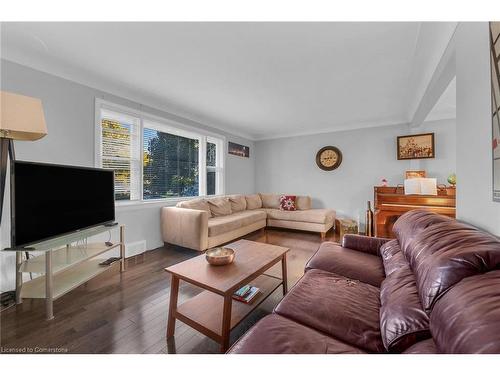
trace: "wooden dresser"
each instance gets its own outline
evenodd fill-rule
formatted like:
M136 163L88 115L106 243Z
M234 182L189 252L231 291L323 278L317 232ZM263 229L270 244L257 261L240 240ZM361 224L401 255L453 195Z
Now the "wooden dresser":
M379 237L394 238L392 227L397 218L406 212L415 209L427 209L433 212L455 218L456 210L456 189L451 187L446 187L438 188L438 195L404 195L404 189L401 185L397 187L374 187L374 218L375 236Z

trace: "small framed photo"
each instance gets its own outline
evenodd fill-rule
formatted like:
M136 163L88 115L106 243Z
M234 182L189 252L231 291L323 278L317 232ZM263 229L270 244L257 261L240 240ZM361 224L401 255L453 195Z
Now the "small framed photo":
M426 171L424 170L407 170L405 173L405 179L422 178L426 178Z
M228 153L237 156L249 158L250 150L248 146L246 146L231 142L228 142Z
M423 134L416 134L401 136L397 136L397 156L398 160L418 159L435 158L435 152L434 133L425 133Z

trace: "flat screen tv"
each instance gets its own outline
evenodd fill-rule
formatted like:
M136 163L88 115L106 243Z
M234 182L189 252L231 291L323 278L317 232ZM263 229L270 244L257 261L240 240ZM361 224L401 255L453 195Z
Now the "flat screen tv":
M115 219L114 190L114 172L109 170L19 161L14 161L11 165L11 209L12 247L22 247L33 244L65 234L104 224L112 223Z

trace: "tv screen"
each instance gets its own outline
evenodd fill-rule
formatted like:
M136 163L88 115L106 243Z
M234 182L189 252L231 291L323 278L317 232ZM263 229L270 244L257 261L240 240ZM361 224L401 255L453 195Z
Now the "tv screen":
M114 221L115 217L114 204L114 172L110 170L16 161L12 165L11 192L12 232L12 246L19 247L32 244L64 234Z

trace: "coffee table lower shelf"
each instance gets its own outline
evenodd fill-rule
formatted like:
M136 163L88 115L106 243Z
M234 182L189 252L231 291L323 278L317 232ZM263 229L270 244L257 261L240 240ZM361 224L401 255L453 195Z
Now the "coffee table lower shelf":
M205 291L179 305L175 314L175 318L178 319L216 341L220 343L223 339L222 324L224 297L209 291ZM254 279L250 284L259 288L260 292L251 303L247 304L233 299L232 303L231 320L230 329L234 328L282 284L282 279L269 275L263 274Z

